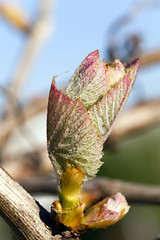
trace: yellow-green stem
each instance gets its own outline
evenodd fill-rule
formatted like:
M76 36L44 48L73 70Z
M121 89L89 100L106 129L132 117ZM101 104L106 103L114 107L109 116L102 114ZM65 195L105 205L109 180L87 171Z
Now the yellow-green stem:
M67 226L71 227L73 230L77 230L81 222L83 216L84 206L81 201L81 195L83 179L84 176L82 171L75 167L68 164L67 167L66 171L62 174L59 180L59 198L62 208L61 210L57 209L59 213L60 221ZM58 206L56 202L55 207Z

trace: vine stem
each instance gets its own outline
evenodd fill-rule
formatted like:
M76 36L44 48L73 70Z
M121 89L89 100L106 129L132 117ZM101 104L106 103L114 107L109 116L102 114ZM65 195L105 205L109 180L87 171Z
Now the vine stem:
M65 239L65 235L67 235L67 239L74 239L78 240L79 238L78 236L74 236L74 233L70 231L63 226L60 228L52 228L55 227L51 225L50 214L27 192L15 181L13 180L3 168L0 168L0 214L9 225L14 231L18 237L22 240L39 240L37 239L46 240L56 240Z

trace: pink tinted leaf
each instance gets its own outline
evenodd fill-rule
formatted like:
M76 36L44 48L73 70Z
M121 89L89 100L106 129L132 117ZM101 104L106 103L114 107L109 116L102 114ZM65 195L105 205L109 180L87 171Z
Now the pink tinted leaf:
M53 80L52 84L49 97L48 109L47 122L47 134L48 152L51 160L59 176L64 170L65 172L67 163L73 165L82 170L86 179L93 177L97 172L98 168L103 164L100 160L102 156L102 141L90 119L90 117L83 105L79 99L74 101L60 91L56 89L54 81Z
M111 89L109 93L105 94L105 95L101 101L89 109L89 113L92 120L98 130L98 131L102 137L103 141L105 141L110 133L111 132L111 128L116 118L126 102L127 99L134 83L137 73L139 65L139 59L138 59L129 65L125 67L125 76ZM113 75L113 71L111 71L111 75Z
M86 109L87 109L96 102L103 97L104 93L105 93L110 89L110 85L108 81L107 80L108 76L106 75L107 69L104 62L99 60L99 51L95 50L86 57L85 59L77 69L74 74L69 83L66 89L66 92L69 97L73 100L80 98L80 99L83 103Z
M108 198L106 198L100 202L96 204L87 210L84 217L82 221L83 226L84 224L84 229L100 228L104 228L109 226L117 222L118 221L128 213L129 209L128 203L127 202L125 198L121 193L117 193L115 196Z

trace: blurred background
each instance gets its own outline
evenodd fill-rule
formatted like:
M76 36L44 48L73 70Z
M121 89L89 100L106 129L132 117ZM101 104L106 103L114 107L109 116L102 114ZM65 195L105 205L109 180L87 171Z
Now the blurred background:
M48 209L56 196L47 191L47 184L54 174L53 168L47 155L46 144L46 120L47 98L53 76L57 76L56 83L58 88L64 89L67 83L77 67L89 53L99 48L101 58L107 62L117 58L123 62L127 62L141 55L141 66L133 89L131 93L124 111L120 116L104 148L103 164L98 175L135 182L160 185L160 153L159 149L160 137L160 31L159 27L160 17L160 0L114 0L110 1L100 0L77 1L51 0L29 0L25 1L19 0L0 0L0 7L0 164L10 175L24 186ZM160 206L154 205L132 204L129 214L121 221L105 230L99 230L84 234L81 239L136 240L148 240L155 239L160 233ZM12 240L16 238L4 221L0 217L0 240ZM44 194L38 186L45 182L46 193Z

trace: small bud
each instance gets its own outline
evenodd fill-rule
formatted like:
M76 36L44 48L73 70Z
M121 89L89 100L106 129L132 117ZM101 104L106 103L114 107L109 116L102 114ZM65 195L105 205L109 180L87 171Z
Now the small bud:
M117 193L116 195L110 198L107 198L97 204L96 204L90 208L89 208L84 217L82 221L83 226L84 224L84 229L87 229L103 228L107 227L117 222L118 221L128 213L129 209L129 208L128 204L125 198L121 193Z

